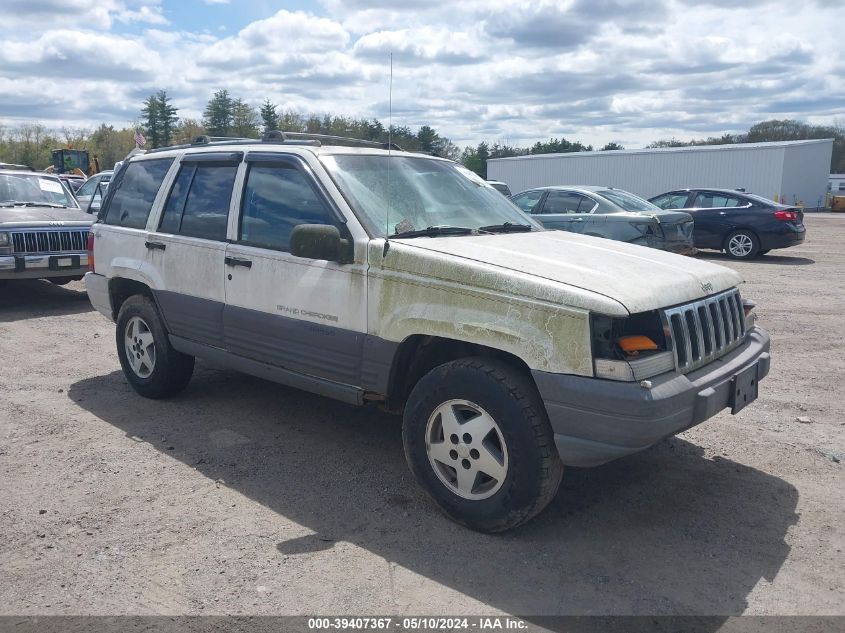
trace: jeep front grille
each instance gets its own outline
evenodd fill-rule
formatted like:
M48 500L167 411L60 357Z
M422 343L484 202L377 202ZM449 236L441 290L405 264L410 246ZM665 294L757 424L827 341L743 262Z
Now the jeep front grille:
M72 252L86 251L87 245L88 229L78 230L46 230L11 232L13 253L20 254Z
M731 290L691 303L663 310L664 327L670 340L677 370L684 373L694 370L722 356L735 347L743 340L746 328L742 302L738 289Z

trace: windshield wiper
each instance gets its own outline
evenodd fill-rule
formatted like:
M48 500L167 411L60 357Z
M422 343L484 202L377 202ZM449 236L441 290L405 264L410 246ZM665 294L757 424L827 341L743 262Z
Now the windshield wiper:
M47 202L25 202L22 206L31 207L38 207L61 208L68 208L68 206L60 204Z
M442 226L430 226L424 229L399 232L390 236L390 238L403 238L426 237L446 236L467 235L474 233L473 229L464 227Z
M484 231L492 233L526 232L530 232L534 229L531 225L523 224L515 224L510 222L506 222L502 224L483 226L479 228L479 231Z
M46 202L20 201L4 201L0 206L7 207L15 207L19 206L26 207L38 207L61 208L69 208L68 206L54 203Z

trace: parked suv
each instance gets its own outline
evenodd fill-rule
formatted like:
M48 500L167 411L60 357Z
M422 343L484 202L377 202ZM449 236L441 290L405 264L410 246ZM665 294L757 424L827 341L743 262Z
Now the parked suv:
M0 174L0 280L45 278L60 285L82 278L87 269L87 240L92 218L81 210L71 193L58 177L41 172L10 170L2 170Z
M446 159L372 147L350 147L277 133L264 142L200 142L134 156L114 175L89 244L91 270L85 278L92 305L116 323L117 354L129 383L142 396L162 399L186 388L197 356L267 379L354 404L376 403L402 416L405 456L416 478L450 517L478 531L502 531L532 518L554 497L565 465L592 466L631 454L703 421L729 406L734 414L752 401L769 369L769 336L754 324L752 304L740 298L738 274L726 268L661 251L557 231L545 231L477 175Z

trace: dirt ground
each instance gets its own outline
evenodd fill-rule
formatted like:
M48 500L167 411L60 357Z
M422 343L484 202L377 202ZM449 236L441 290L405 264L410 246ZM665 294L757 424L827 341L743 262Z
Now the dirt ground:
M758 402L732 417L728 411L647 451L595 469L568 469L552 506L530 524L501 536L481 536L447 521L415 485L404 462L399 421L372 408L357 408L199 363L191 386L176 399L154 402L136 396L124 380L114 350L114 326L90 307L81 282L62 288L43 282L5 284L0 298L0 614L592 614L845 614L844 529L845 407L840 384L845 374L845 215L808 215L808 240L802 245L739 265L715 253L705 258L737 269L747 278L744 295L757 301L760 321L773 335L773 362Z

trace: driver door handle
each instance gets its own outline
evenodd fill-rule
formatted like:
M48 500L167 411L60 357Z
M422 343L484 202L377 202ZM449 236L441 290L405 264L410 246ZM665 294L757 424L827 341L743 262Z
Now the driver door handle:
M242 266L246 268L251 268L252 264L252 260L243 259L232 257L227 256L224 260L225 264L229 266Z

